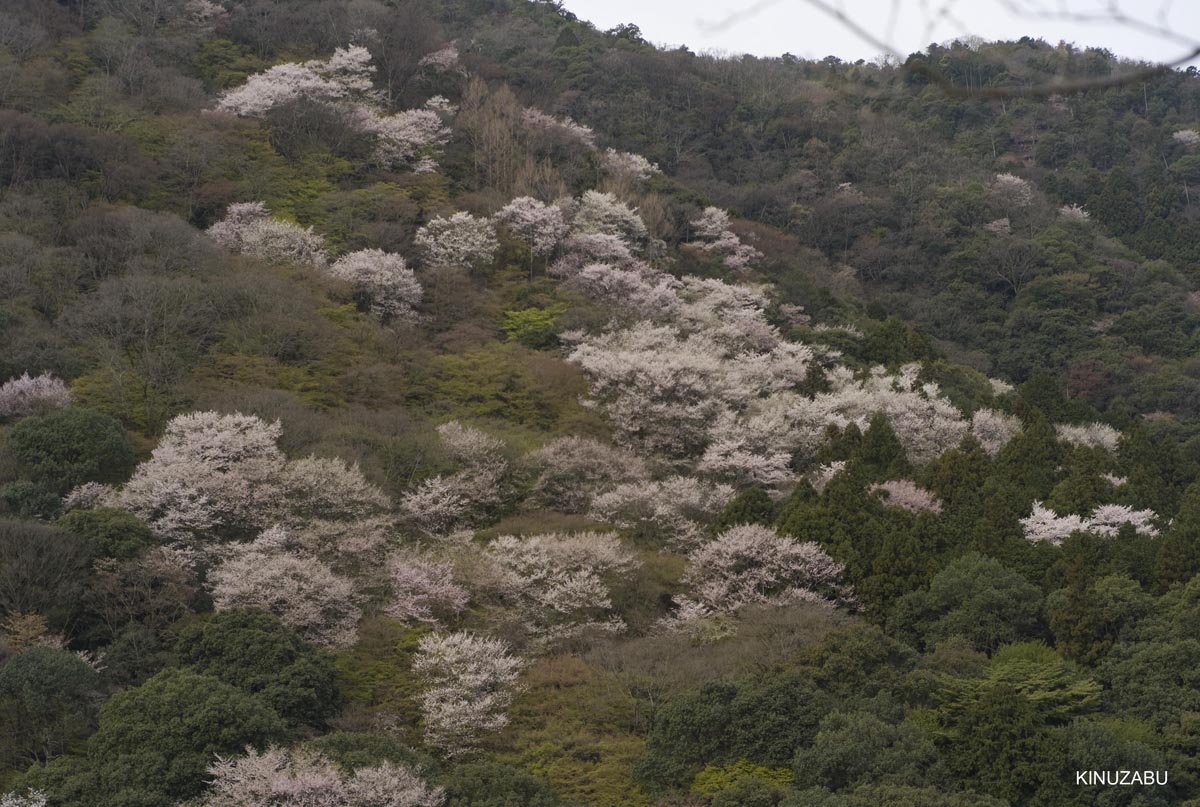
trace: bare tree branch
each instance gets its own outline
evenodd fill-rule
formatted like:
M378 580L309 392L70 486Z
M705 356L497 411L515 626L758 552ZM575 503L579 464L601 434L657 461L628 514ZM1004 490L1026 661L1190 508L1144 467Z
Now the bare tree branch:
M882 37L872 32L861 19L847 12L843 4L829 0L798 0L836 21L860 40L879 50L881 55L895 59L909 74L922 77L952 96L994 98L1041 98L1140 83L1166 73L1200 57L1200 40L1172 28L1169 19L1172 0L1163 0L1148 18L1129 15L1121 6L1119 0L1108 0L1103 8L1083 11L1071 9L1067 0L1057 0L1052 4L1034 0L995 0L999 6L1018 18L1086 24L1108 23L1183 46L1185 50L1173 59L1104 77L1056 80L1009 87L970 87L955 83L919 56L909 58L892 43L902 10L902 0L893 0ZM923 38L929 40L940 26L950 26L966 37L973 36L967 25L954 12L959 0L918 0L917 5L924 21ZM710 32L726 29L756 16L784 0L759 0L715 22L700 22L701 28Z

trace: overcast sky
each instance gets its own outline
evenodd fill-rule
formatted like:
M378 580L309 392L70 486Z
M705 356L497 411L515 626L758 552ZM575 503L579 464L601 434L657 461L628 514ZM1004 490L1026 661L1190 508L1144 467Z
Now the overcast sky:
M1174 31L1175 37L1138 30L1136 23L1115 23L1106 12L1111 0L862 0L824 0L827 5L844 10L846 15L906 56L934 42L943 42L968 33L988 39L1016 39L1029 34L1056 43L1062 39L1079 45L1105 47L1120 56L1147 61L1172 61L1191 51L1200 40L1200 0L1120 0L1120 10L1135 20ZM604 30L622 23L635 23L649 42L670 46L686 45L694 51L714 50L770 56L788 53L811 59L834 54L846 61L874 58L881 50L806 0L563 0L566 8ZM1011 8L1068 10L1107 17L1102 21L1043 19L1016 15ZM938 11L949 5L950 15L939 18Z

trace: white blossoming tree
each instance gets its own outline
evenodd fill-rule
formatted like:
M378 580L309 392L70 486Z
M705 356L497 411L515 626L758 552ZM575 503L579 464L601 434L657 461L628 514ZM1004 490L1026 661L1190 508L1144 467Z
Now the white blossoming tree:
M9 380L0 385L0 418L29 415L44 411L65 407L71 403L71 394L63 381L49 373L43 373L32 377L26 372L20 376Z
M336 261L329 267L328 275L350 283L374 316L384 322L413 323L418 320L416 308L422 297L422 289L413 271L409 269L403 257L376 249L366 249L347 254Z
M311 229L272 217L263 202L249 202L232 204L227 209L225 218L211 226L207 232L214 241L229 251L251 255L265 260L277 262L294 262L323 267L327 264L324 239Z
M210 783L204 794L196 801L196 807L332 807L441 807L445 800L443 788L430 786L407 765L387 762L347 772L320 754L299 749L287 750L272 746L262 753L248 747L242 757L218 758L209 769Z
M688 569L683 578L691 594L678 600L682 612L690 615L733 611L745 605L782 604L799 601L818 601L849 597L840 584L844 568L813 542L800 542L778 535L771 529L758 525L742 525L731 528L712 541L701 545L690 553Z
M447 218L435 218L417 232L415 243L422 252L427 265L437 267L479 268L491 262L499 246L493 226L488 220L477 218L466 212L458 212Z
M627 572L637 565L633 556L623 549L615 533L540 534L522 537L508 535L497 538L488 547L486 553L497 571L496 579L501 597L514 609L522 625L537 643L546 645L591 631L618 632L624 629L623 621L611 611L609 580L615 574Z
M518 678L525 662L510 653L505 642L464 632L424 636L420 641L412 669L424 682L421 706L426 743L451 757L462 755L476 747L484 735L498 731L509 723L506 711L516 693Z
M250 543L229 545L220 554L220 561L208 575L214 603L218 609L257 608L274 614L309 642L329 647L347 647L356 640L356 627L361 614L358 604L359 596L352 581L337 575L326 565L306 552L280 527L271 527Z

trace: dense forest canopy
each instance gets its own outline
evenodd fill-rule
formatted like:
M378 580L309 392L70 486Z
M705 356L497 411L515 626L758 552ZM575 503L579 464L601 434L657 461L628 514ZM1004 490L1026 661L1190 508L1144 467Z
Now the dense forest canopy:
M551 2L515 0L10 0L0 11L0 787L1 807L559 807L981 807L1200 804L1200 227L1200 79L1193 68L1110 82L1140 68L1099 50L1037 40L932 44L903 63L716 56L653 48L631 23L603 33ZM1079 771L1153 771L1170 778L1118 789L1077 784ZM1098 82L1086 92L1047 93L1062 78Z

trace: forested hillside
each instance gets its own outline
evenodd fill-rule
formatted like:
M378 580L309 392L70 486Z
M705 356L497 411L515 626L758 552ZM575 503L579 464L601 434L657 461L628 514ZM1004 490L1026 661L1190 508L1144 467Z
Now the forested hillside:
M1131 69L1110 54L1039 41L934 45L902 65L708 56L653 48L632 25L601 33L551 3L522 0L12 0L0 7L0 794L0 807L1044 807L1200 805L1200 228L1200 79L1193 70L1061 96L1045 90L1058 77L1103 79ZM1166 778L1117 789L1076 784L1079 771L1151 770Z

